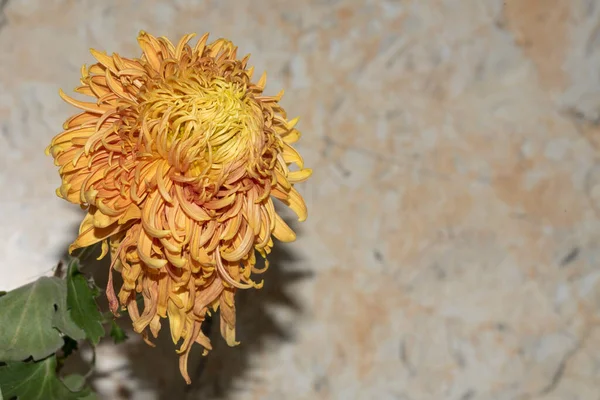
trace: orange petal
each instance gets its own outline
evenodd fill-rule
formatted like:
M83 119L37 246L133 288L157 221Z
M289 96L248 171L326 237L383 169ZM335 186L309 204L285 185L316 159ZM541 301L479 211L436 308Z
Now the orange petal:
M95 59L101 64L106 67L109 71L115 74L119 73L114 63L113 59L104 52L100 52L94 49L90 49L90 52Z
M65 101L70 104L85 111L96 114L103 114L111 109L111 107L107 105L99 105L95 103L90 103L78 101L66 95L60 88L59 93L60 97Z

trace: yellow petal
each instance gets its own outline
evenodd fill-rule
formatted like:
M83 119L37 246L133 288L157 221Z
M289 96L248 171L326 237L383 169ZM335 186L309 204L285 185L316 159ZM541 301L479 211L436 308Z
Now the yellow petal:
M257 86L262 90L265 88L266 84L267 76L266 72L263 72L260 79L259 80L256 85Z
M292 144L298 141L301 136L300 132L297 130L293 129L286 134L282 134L282 140L287 144Z
M148 266L152 268L163 268L167 263L167 261L163 259L159 259L151 257L152 251L152 242L151 238L147 235L144 229L140 229L139 239L137 245L138 255L143 262Z
M101 260L102 259L108 254L109 248L108 242L107 240L103 240L101 243L101 253L98 257L97 260Z
M185 317L186 316L182 309L177 307L177 306L170 298L167 304L167 310L170 328L173 343L177 344L181 338L183 329L184 329Z
M306 221L307 215L307 210L306 205L302 197L294 187L288 192L288 199L282 201L287 205L296 213L300 222Z
M141 217L141 210L134 204L130 204L129 206L124 213L120 216L119 221L118 219L119 224L123 224L131 220L138 219L142 218Z
M179 42L176 48L175 53L174 55L175 59L180 59L183 53L183 50L185 46L192 38L196 36L195 32L190 34L184 35Z
M143 31L141 31L138 37L138 43L142 50L146 59L154 71L158 71L160 67L160 62L155 45L156 39L152 36Z
M284 143L283 146L282 156L286 163L289 164L293 163L297 165L301 170L304 166L304 163L302 158L300 155L293 147L286 143Z
M289 182L293 184L302 182L308 179L312 174L312 169L306 168L298 171L290 171L287 178Z
M283 242L292 242L296 239L296 235L294 232L281 217L277 214L275 214L275 221L274 228L272 234L279 240Z
M205 33L199 40L194 48L194 53L199 54L197 55L202 55L204 51L206 43L208 39L209 35L208 33Z
M99 209L97 209L93 212L92 216L93 214L94 220L93 218L94 227L99 228L105 228L111 225L117 221L118 220L118 216L110 216L104 213ZM98 205L102 204L101 200L100 202L99 200Z
M95 59L101 64L106 67L109 71L115 74L117 74L118 71L114 63L113 59L104 52L100 52L94 49L90 49L90 52Z
M69 247L69 253L71 253L78 248L87 247L103 240L113 235L126 228L126 226L116 224L103 228L96 228L94 225L94 216L88 213L80 225L79 234L77 238Z

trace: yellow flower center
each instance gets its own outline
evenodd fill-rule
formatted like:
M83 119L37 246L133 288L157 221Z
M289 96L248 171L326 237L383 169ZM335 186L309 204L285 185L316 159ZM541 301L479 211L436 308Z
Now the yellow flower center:
M227 81L219 77L208 80L199 74L185 78L174 78L157 84L141 96L142 134L146 143L152 143L161 155L170 161L171 165L190 176L196 177L220 172L228 164L242 157L250 162L262 130L262 110L241 84Z

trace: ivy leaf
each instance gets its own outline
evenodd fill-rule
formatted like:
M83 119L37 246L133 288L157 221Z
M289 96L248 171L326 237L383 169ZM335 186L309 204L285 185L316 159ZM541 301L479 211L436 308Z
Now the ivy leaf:
M99 293L97 287L89 282L86 278L79 270L79 263L77 259L72 259L69 265L67 273L67 303L70 309L70 315L73 320L85 332L86 336L94 346L98 344L100 338L104 336L105 332L103 325L102 326L103 317L99 310L95 300Z
M65 281L54 277L42 277L35 281L9 292L0 298L0 360L7 361L18 361L27 359L31 356L35 360L43 359L62 347L63 342L62 334L67 335L76 340L85 338L85 333L70 319L67 307L67 292Z
M123 342L128 338L124 330L119 326L118 325L115 320L112 320L110 334L111 338L112 337L115 344L118 344Z
M16 397L20 400L45 400L49 399L72 400L79 400L92 393L88 390L72 392L58 377L56 373L56 357L52 356L43 360L35 362L10 362L0 368L0 387L5 397L8 399Z

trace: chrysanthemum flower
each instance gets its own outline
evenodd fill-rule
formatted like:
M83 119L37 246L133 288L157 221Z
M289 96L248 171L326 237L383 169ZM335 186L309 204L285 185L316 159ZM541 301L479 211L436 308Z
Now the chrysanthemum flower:
M180 343L180 371L188 384L187 359L194 341L205 347L204 353L211 349L210 341L200 330L206 315L219 309L221 334L229 345L235 345L235 289L258 288L263 284L251 280L252 273L264 272L255 268L256 252L266 258L273 245L272 236L284 242L294 241L296 235L275 211L273 197L290 207L302 222L307 216L306 205L293 185L308 178L312 170L304 168L301 156L290 146L300 135L279 104L282 93L272 97L262 95L266 79L264 74L255 84L251 82L253 68L246 68L249 55L238 61L235 46L222 38L208 45L206 33L193 48L188 44L194 34L185 35L176 46L167 40L141 32L137 40L143 53L140 58L128 59L91 50L98 63L82 70L81 86L75 92L95 98L93 102L82 102L60 93L62 99L83 111L64 122L63 131L53 139L47 150L54 158L62 179L57 195L88 210L70 251L102 242L103 256L110 251L112 257L107 294L112 312L127 310L133 322L133 328L147 340L147 327L155 338L161 327L161 318L168 318L173 343ZM124 282L117 296L113 288L112 269L121 273ZM143 295L144 309L137 308L137 293Z

